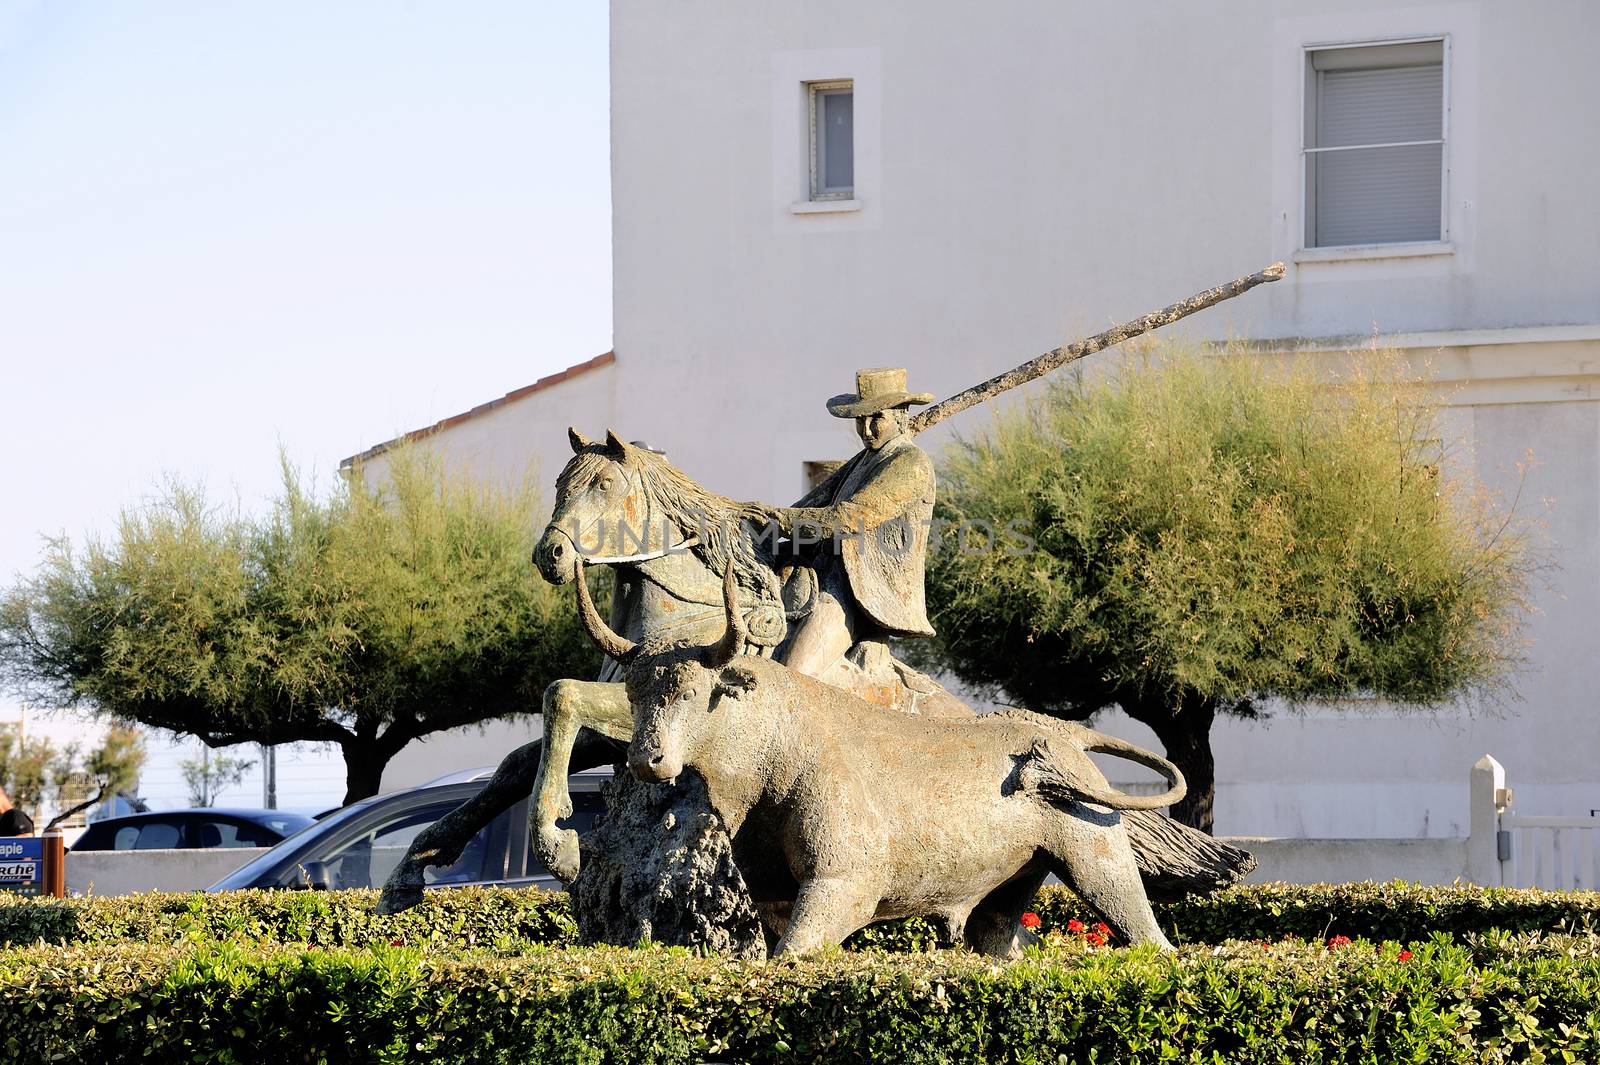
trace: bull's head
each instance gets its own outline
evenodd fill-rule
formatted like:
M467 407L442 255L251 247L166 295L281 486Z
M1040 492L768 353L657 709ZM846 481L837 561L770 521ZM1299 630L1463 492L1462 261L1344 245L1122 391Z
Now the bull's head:
M568 428L569 439L574 455L557 480L557 495L552 516L532 555L534 563L545 580L558 585L572 581L581 556L626 554L622 547L630 536L636 541L650 536L646 517L648 510L636 472L630 463L632 448L611 431L604 442L591 442L574 428Z
M731 564L725 575L723 592L728 625L721 639L709 645L679 642L646 642L640 645L619 636L600 618L582 576L580 562L577 583L578 609L583 626L601 649L624 667L624 678L634 721L633 737L629 747L629 765L635 777L646 782L668 781L680 775L686 760L698 752L719 698L726 696L737 697L754 685L755 677L740 666L730 665L745 643L746 633L738 605L738 587Z

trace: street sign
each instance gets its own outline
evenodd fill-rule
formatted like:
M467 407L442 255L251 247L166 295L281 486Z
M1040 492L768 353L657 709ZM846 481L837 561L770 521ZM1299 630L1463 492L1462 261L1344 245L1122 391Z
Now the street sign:
M45 874L45 840L37 837L0 837L0 890L27 895L46 895Z

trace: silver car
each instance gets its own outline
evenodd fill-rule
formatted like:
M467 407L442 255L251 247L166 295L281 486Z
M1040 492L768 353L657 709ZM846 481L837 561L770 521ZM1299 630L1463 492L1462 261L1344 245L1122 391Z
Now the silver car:
M262 855L208 887L209 892L250 888L333 889L381 887L421 831L478 793L494 771L491 767L445 778L411 789L377 796L343 807L293 834ZM468 843L457 863L447 868L429 868L424 876L429 887L459 887L471 885L525 886L559 890L561 886L532 853L528 821L529 799L524 798L493 820ZM598 789L611 775L610 769L576 774L568 781L575 813L559 824L584 834L604 808Z

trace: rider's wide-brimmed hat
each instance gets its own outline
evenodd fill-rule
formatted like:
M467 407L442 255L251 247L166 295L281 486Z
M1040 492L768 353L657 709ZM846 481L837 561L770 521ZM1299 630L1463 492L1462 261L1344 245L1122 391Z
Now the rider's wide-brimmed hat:
M929 404L935 397L930 393L914 393L907 391L907 372L905 368L872 368L856 371L856 393L835 396L827 402L827 408L833 416L841 418L862 417L892 408L914 404Z

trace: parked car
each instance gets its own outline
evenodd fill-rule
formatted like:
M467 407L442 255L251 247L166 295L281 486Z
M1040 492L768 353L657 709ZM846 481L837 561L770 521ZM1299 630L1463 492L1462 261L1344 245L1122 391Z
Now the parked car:
M111 850L133 850L246 847L250 848L271 847L314 822L309 817L277 810L196 808L191 809L141 813L105 819L91 823L70 846L72 852Z
M381 887L421 831L478 793L493 772L492 766L409 789L373 797L334 811L212 885L209 891L267 888L335 889ZM529 799L525 797L491 822L468 843L457 863L447 868L426 869L425 884L440 887L479 885L529 886L557 890L561 886L532 852L528 823ZM575 813L560 825L585 833L604 808L599 792L601 783L611 777L610 769L577 774L568 780Z

